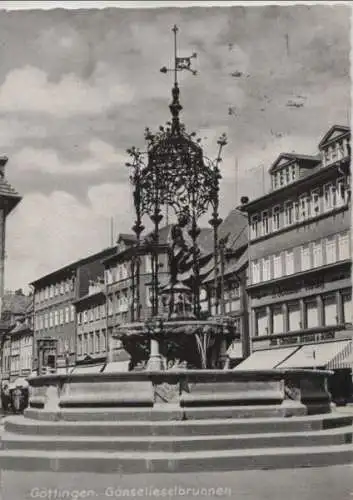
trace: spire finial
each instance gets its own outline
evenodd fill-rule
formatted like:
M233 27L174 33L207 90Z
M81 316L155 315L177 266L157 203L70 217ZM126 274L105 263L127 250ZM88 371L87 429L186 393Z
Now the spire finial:
M179 99L180 92L178 84L177 73L184 70L190 71L194 76L198 73L191 68L191 60L197 57L197 54L195 53L188 57L178 57L177 50L177 34L179 30L177 25L173 25L172 31L174 34L174 67L173 69L163 66L160 71L163 73L174 72L174 85L172 89L172 96L173 100L169 107L171 111L172 117L172 133L176 134L180 133L180 127L179 114L182 109Z

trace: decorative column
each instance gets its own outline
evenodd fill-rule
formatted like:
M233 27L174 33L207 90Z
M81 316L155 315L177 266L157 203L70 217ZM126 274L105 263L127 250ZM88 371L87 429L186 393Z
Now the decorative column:
M324 326L324 309L323 300L321 295L318 295L317 298L317 304L318 322L318 326Z
M306 329L305 312L305 304L304 299L300 299L299 303L300 305L300 328L302 331L305 327Z
M267 323L268 327L267 326L268 330L267 333L268 335L272 335L274 333L273 330L273 317L271 311L271 306L266 306Z
M288 309L288 305L287 303L283 303L282 305L283 319L284 329L284 333L287 333L289 330L289 324Z
M160 342L163 336L164 330L163 318L153 317L146 322L146 328L148 333L150 337L150 356L147 363L147 371L159 371L164 369L163 363L163 359L160 353Z

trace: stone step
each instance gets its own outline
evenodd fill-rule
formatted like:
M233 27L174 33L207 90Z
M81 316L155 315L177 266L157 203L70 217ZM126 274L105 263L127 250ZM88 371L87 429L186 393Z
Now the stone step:
M113 436L109 437L95 436L90 437L82 436L71 437L63 436L27 436L4 432L0 448L8 450L75 451L89 451L116 452L120 451L161 452L171 452L225 450L241 450L263 448L303 447L340 445L352 443L353 433L353 426L347 426L333 429L307 432L283 432L259 434L221 435L199 436L141 436L137 437Z
M25 411L25 416L34 420L44 420L55 421L59 420L70 421L129 421L133 420L148 421L189 420L201 419L205 420L213 418L255 418L295 416L306 415L306 408L298 402L287 401L279 405L267 405L227 407L197 408L190 407L184 408L172 404L164 405L156 405L152 408L136 408L132 409L128 408L106 408L100 409L89 408L61 409L57 411L30 408Z
M32 420L22 416L9 417L5 423L5 431L24 435L51 436L61 435L66 436L157 436L230 435L281 432L306 432L339 427L352 426L353 422L353 415L326 414L328 415L315 415L284 418L266 418L236 419L232 418L183 421L172 420L155 422L134 420L117 422L118 421L99 421L85 422L75 421L71 422L61 421L57 422Z
M179 453L151 452L141 458L141 452L115 452L109 453L97 452L83 452L23 450L0 450L0 469L7 470L69 472L73 473L86 472L109 474L113 473L118 474L152 473L218 471L261 469L273 469L307 467L320 467L353 463L353 444L344 445L309 447L291 447L276 449L263 448L254 450L195 451Z

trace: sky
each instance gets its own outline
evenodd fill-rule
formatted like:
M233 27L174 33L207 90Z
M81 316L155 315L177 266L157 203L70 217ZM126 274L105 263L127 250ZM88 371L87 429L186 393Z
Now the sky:
M109 246L111 218L114 222L114 238L121 232L130 232L134 220L126 149L133 145L144 148L144 127L155 129L170 119L169 107L172 76L160 73L161 66L172 66L173 52L172 25L179 25L179 47L181 57L197 53L193 64L198 73L195 77L187 71L180 75L182 120L190 131L198 131L206 156L215 158L218 136L224 132L229 136L222 164L221 213L223 217L240 202L240 196L258 197L269 189L268 169L281 152L317 154L317 146L326 131L334 124L348 125L350 119L349 6L297 5L287 6L209 7L144 9L72 9L0 11L0 154L8 156L6 177L24 198L8 218L7 225L5 288L9 289L26 288L28 283L58 268Z

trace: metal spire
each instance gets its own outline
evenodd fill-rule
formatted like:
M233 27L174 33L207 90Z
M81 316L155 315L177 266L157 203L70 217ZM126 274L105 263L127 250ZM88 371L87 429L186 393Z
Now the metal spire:
M177 77L178 71L181 71L185 70L190 71L194 76L198 73L191 68L191 59L196 58L198 54L194 53L188 57L178 57L177 50L177 38L178 28L175 24L172 29L174 36L174 68L168 68L164 66L159 70L163 73L174 72L174 85L172 89L172 102L169 107L172 115L172 134L180 134L180 127L179 114L182 109L179 99L180 92Z

